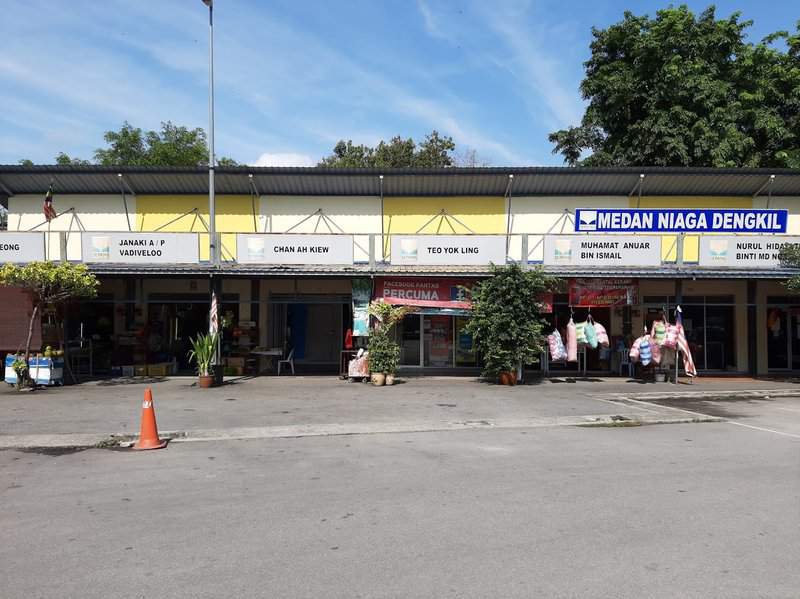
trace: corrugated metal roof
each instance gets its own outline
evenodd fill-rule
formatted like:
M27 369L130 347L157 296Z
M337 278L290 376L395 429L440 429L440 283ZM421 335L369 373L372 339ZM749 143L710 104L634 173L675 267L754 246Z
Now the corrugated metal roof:
M135 265L89 264L89 269L99 275L176 276L204 277L213 274L234 277L303 277L310 276L331 277L380 276L429 277L483 277L489 274L490 266L406 266L379 264L372 268L367 264L357 264L350 266L314 265L240 265L228 263L217 269L207 264L190 265L182 264L148 265ZM659 268L637 267L615 268L543 267L544 272L557 277L671 279L774 279L783 280L800 273L800 269L785 268L770 270L715 268L707 268L685 265L679 267L674 265L665 265ZM531 269L539 266L532 264Z
M502 196L508 188L509 175L513 175L512 196L607 195L627 195L633 191L644 173L642 195L718 195L751 196L764 187L772 174L776 175L772 188L772 196L800 196L800 169L726 169L659 167L611 167L605 168L555 167L410 169L340 169L288 167L239 167L216 168L216 191L220 194L250 194L252 181L259 193L269 195L363 196L380 194L382 174L384 196ZM204 167L114 167L58 165L26 166L0 165L0 194L44 193L51 181L58 193L92 194L120 192L122 174L128 189L137 194L206 194L208 190L208 172Z

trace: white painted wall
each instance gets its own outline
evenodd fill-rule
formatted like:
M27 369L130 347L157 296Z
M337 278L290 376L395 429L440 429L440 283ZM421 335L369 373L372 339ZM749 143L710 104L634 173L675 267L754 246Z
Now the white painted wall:
M55 193L53 203L56 212L61 213L74 207L74 213L68 212L51 221L49 227L50 232L68 231L75 232L84 229L88 231L128 231L129 227L121 194L79 195L65 195ZM43 214L44 194L26 194L11 196L8 201L9 207L8 230L13 231L26 231L40 225L34 230L48 232L48 227ZM80 260L80 235L70 233L68 237L68 260ZM49 258L60 258L59 234L51 234L48 244ZM136 196L126 195L131 228L136 229Z
M379 196L260 196L259 230L265 232L287 232L290 228L293 233L339 233L339 228L346 233L355 235L354 259L358 262L368 262L368 234L373 233L379 235L381 231L381 205ZM326 218L313 214L321 209ZM380 240L375 247L380 248Z

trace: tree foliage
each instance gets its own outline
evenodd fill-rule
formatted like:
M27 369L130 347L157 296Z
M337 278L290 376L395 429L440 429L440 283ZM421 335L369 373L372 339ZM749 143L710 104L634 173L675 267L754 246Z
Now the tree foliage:
M60 152L55 158L56 164L65 165L139 166L203 166L208 164L209 150L205 131L201 128L190 129L184 126L175 125L170 121L162 122L160 131L145 131L125 121L118 131L106 131L103 137L108 147L95 149L93 162ZM221 157L217 159L218 166L235 166L239 164L231 157ZM33 162L27 159L21 159L18 163L23 166L32 166Z
M323 167L346 168L430 168L454 166L455 162L454 151L456 146L451 137L443 137L434 129L425 139L418 143L411 138L404 139L399 136L393 137L389 142L381 141L374 147L342 140L336 144L331 155L323 158L317 165Z
M6 263L0 269L0 285L20 288L28 294L31 300L32 308L27 337L25 344L24 363L28 361L33 330L37 319L44 309L58 306L75 299L86 299L95 297L99 283L95 276L85 265L59 262L32 262L24 265Z
M472 290L472 314L465 329L473 335L476 348L484 360L483 374L487 377L496 377L500 372L516 370L518 365L530 364L539 357L544 346L543 332L546 322L541 318L542 307L538 298L555 284L541 269L523 270L517 263L502 267L492 266L492 276L478 283Z
M585 77L581 85L582 96L589 102L580 125L551 133L549 139L555 145L553 152L562 154L569 165L644 165L738 167L800 167L800 21L793 35L780 30L756 44L746 42L746 31L753 21L742 21L738 12L725 19L717 19L713 5L696 16L685 5L657 11L655 19L625 11L623 20L605 29L592 29L591 57L585 64Z
M792 244L787 244L780 250L779 258L782 264L789 267L800 269L800 246ZM787 284L788 290L793 293L800 293L800 273L790 278Z

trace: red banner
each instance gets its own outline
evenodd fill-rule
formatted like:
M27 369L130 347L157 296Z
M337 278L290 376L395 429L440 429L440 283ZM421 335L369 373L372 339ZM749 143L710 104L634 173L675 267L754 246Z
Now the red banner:
M598 278L596 279L571 279L569 283L569 304L574 307L607 307L631 305L638 305L638 279L608 279Z
M463 279L400 277L396 278L380 277L376 279L374 295L375 299L382 299L387 303L393 304L426 307L436 307L456 309L471 309L470 295L469 290L475 282Z

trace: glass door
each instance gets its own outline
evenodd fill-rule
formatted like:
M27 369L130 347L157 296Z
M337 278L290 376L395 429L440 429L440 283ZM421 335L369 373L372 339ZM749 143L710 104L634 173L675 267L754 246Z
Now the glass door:
M768 369L785 370L789 368L789 337L787 332L789 320L787 310L782 307L769 307L767 317L767 339Z
M423 315L424 345L424 366L441 367L453 367L453 317L448 315Z

